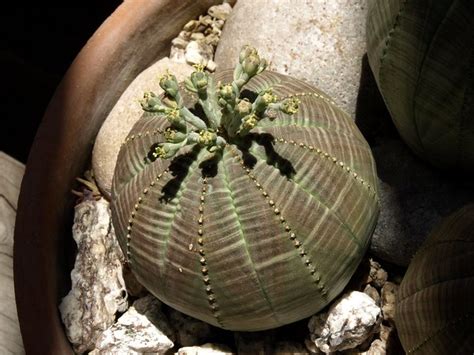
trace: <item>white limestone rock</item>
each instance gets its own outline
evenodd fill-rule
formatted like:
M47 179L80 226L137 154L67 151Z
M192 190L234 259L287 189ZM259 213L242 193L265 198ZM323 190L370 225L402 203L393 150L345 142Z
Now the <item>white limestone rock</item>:
M113 326L104 331L96 343L96 350L100 355L131 354L141 354L145 353L164 354L175 345L170 338L173 334L166 318L160 311L161 302L150 295L138 300L123 314Z
M180 348L177 353L179 355L225 355L234 354L231 349L224 345L208 343L200 346L192 346Z
M327 353L354 348L362 343L371 335L378 330L381 320L381 309L375 304L374 300L364 293L356 291L352 291L345 294L331 306L327 313L322 313L312 316L308 325L311 339L320 350Z
M18 197L25 167L21 163L4 153L0 151L0 271L0 354L24 354L24 349L19 326L16 307L13 274L13 239Z
M157 94L161 94L163 91L159 85L160 78L168 70L176 76L178 81L182 81L194 71L192 67L186 64L173 62L167 57L160 60L139 74L123 93L113 108L104 122L97 136L94 147L92 157L92 164L95 177L98 185L105 197L110 199L111 187L112 179L121 143L124 141L129 132L132 127L143 114L139 99L143 98L144 91L152 91Z
M366 51L365 29L367 5L367 0L317 0L313 1L295 0L271 0L267 1L239 0L226 22L215 56L215 60L219 68L230 68L236 64L239 51L243 45L248 44L258 49L260 54L270 62L269 69L307 81L330 95L340 107L353 116L355 115L362 65L362 59Z
M123 255L117 242L111 221L111 216L108 202L103 199L98 201L90 200L83 201L75 207L75 213L73 229L73 236L78 249L74 268L71 273L72 289L62 301L59 307L62 320L66 329L66 333L76 352L81 353L93 349L96 341L103 331L114 323L116 313L125 311L128 307L126 290L122 272Z

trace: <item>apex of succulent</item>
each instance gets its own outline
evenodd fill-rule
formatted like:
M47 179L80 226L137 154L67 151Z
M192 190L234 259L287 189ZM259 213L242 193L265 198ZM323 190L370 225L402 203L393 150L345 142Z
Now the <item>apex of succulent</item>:
M160 85L164 92L164 96L160 97L151 92L146 93L141 103L143 110L163 114L171 124L165 135L166 142L158 143L150 157L151 161L160 158L167 159L172 157L184 146L198 144L217 154L221 153L226 144L246 135L264 118L273 118L275 110L290 115L297 113L300 101L294 97L280 101L271 88L267 88L258 93L254 103L245 98L241 98L242 87L253 77L263 72L266 68L267 64L266 60L260 57L256 49L250 46L243 46L239 56L239 62L234 70L232 83L227 83L216 85L212 76L205 72L203 67L199 65L195 66L195 71L184 82L186 90L195 93L206 117L201 118L190 111L184 104L176 77L169 72L160 78Z

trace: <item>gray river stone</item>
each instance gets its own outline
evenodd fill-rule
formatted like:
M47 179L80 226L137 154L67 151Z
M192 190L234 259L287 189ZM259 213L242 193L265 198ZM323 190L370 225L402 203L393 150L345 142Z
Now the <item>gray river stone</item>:
M319 0L315 1L293 0L239 0L227 20L222 33L221 40L217 47L215 59L219 69L233 67L236 63L241 47L246 44L256 47L261 55L271 62L269 69L307 81L330 95L340 107L353 116L355 115L363 56L366 51L365 36L366 0Z

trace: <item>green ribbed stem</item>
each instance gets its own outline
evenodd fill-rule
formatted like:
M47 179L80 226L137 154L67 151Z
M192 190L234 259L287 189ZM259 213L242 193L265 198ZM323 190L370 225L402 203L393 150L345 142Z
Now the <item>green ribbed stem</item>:
M296 97L301 101L299 111L291 116L279 112L275 119L265 118L244 137L229 141L217 158L202 147L185 146L171 159L159 159L147 164L143 158L157 142L163 141L163 132L170 123L161 115L145 114L132 129L119 154L113 185L112 213L117 237L138 280L159 299L182 312L217 326L233 330L253 331L277 327L310 316L323 308L343 290L364 255L378 215L375 166L369 147L352 120L323 93L300 81L276 73L264 72L251 80L243 89L256 93L270 86L279 98ZM226 71L215 76L215 81L228 82L232 79L232 71Z

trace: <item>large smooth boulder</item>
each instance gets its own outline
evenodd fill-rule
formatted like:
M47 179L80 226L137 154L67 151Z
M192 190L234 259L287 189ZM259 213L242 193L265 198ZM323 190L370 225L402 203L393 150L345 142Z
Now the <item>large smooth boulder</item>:
M240 50L243 45L248 44L257 48L262 56L271 62L269 69L304 80L323 90L333 98L337 104L351 115L355 115L363 55L366 51L365 36L366 0L323 0L313 1L271 0L265 1L239 0L227 20L222 33L221 40L217 47L215 60L220 69L229 68L235 65Z
M136 79L132 82L121 96L113 108L104 122L97 136L94 147L92 157L92 161L93 169L97 183L101 191L108 200L110 197L111 185L118 154L121 146L132 127L144 113L139 101L142 98L145 91L152 91L160 95L163 91L159 85L160 77L165 74L168 70L174 74L181 81L195 70L191 66L183 63L176 63L165 57L148 68L138 75Z

